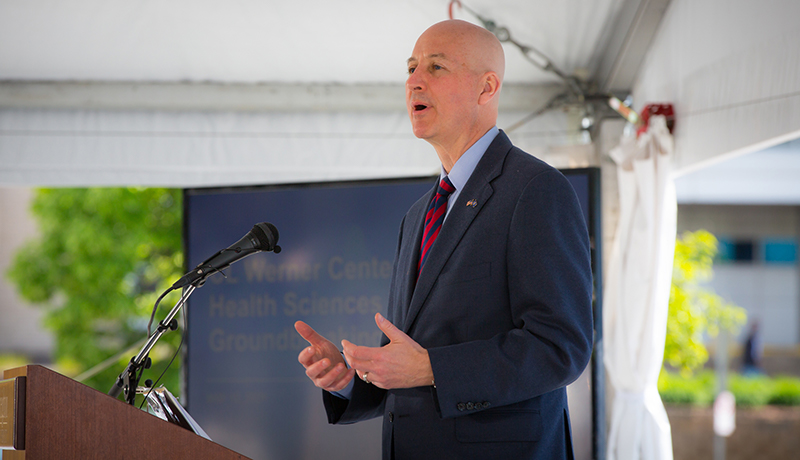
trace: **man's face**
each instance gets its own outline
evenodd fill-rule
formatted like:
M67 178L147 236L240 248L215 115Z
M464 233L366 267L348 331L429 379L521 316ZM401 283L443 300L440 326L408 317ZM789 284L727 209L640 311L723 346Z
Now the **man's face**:
M478 78L472 67L468 51L459 36L435 31L429 29L419 39L408 62L409 75L406 84L406 103L415 136L433 143L447 144L464 132L470 125L477 114L477 103L480 92L477 84Z

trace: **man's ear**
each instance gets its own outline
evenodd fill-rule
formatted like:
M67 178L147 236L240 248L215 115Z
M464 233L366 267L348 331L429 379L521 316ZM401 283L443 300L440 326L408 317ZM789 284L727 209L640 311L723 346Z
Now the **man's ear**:
M496 97L497 97L500 90L501 84L500 80L495 72L487 72L481 80L483 85L478 102L479 105L485 105Z

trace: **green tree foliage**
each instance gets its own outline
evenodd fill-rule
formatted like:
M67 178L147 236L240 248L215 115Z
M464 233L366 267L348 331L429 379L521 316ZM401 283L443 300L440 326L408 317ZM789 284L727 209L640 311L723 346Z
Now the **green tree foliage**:
M156 298L181 275L183 264L181 232L181 195L179 190L147 188L91 188L87 189L42 189L37 191L31 210L38 223L39 235L25 244L17 253L7 275L24 298L46 309L45 324L55 335L55 357L59 370L73 377L113 356L146 337L146 325ZM170 360L180 341L180 333L166 333L150 354L154 366L143 376L155 380ZM101 391L106 392L130 359L140 349L141 344L107 369L83 382ZM178 359L162 382L174 393L178 392ZM179 297L171 293L161 304L172 307ZM162 308L155 321L163 318L166 308Z
M746 322L746 311L742 308L727 302L708 288L703 287L701 283L711 278L714 258L717 253L717 239L710 233L704 230L693 232L686 232L676 242L672 283L670 297L664 360L685 375L705 364L709 356L703 341L704 332L715 337L721 328L734 332Z

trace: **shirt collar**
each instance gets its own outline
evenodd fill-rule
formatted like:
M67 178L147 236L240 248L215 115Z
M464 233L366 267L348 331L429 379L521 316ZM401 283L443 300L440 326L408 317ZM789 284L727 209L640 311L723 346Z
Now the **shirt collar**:
M494 126L486 133L467 150L457 161L451 169L449 175L445 172L443 166L441 171L440 178L447 176L458 192L463 189L483 155L499 132L498 127Z

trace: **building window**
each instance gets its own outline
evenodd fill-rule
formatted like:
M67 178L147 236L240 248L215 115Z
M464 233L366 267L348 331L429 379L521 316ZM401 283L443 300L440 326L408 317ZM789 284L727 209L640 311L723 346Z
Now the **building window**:
M717 261L728 263L737 262L753 262L755 257L754 250L754 244L752 240L738 239L718 238L719 245L718 250Z
M791 265L798 263L798 240L788 237L766 237L758 239L734 238L719 237L718 242L718 253L715 261L721 263L759 263L768 264Z
M763 240L764 254L764 262L768 264L795 264L797 260L798 245L796 240L785 238L767 238Z

